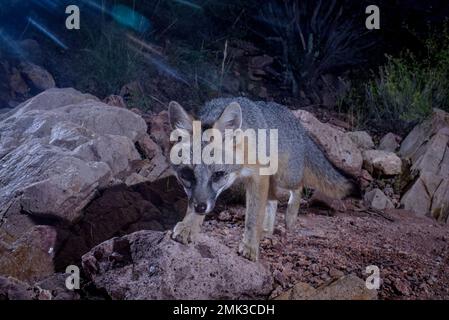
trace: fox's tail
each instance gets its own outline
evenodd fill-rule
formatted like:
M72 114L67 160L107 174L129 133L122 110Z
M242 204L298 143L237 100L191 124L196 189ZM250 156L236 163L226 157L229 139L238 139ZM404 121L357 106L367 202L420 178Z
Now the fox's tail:
M352 178L346 175L332 164L328 159L324 153L314 141L309 136L305 139L306 146L304 178L304 184L309 187L319 190L329 197L341 199L350 195L359 195L360 191L359 187Z

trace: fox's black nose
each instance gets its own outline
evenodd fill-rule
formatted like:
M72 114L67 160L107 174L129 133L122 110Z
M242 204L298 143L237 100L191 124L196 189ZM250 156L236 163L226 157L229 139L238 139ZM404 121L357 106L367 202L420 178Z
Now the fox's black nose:
M199 203L194 206L196 214L197 213L205 213L205 212L207 208L207 207L206 203Z

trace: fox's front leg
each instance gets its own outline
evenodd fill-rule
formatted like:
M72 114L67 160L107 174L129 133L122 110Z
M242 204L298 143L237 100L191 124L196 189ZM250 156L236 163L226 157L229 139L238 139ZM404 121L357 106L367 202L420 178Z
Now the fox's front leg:
M239 253L243 256L253 261L257 261L259 253L259 243L262 232L262 226L265 214L268 194L269 180L269 176L254 176L247 181L246 192L246 204L245 229L243 239L239 247Z
M195 242L197 236L200 231L202 223L205 217L204 215L195 214L194 210L189 208L188 206L186 215L183 220L177 223L173 231L172 236L173 239L181 243L186 244L193 242Z

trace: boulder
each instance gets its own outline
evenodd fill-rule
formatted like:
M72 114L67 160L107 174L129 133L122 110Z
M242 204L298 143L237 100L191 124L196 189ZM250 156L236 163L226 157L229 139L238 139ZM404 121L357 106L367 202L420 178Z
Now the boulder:
M414 127L413 129L402 142L399 152L399 155L405 158L416 161L422 156L424 150L427 146L426 142L428 142L430 137L432 137L436 134L442 129L447 128L449 124L449 114L442 110L438 109L434 109L431 117Z
M433 113L431 117L415 127L403 141L398 154L410 165L410 175L407 179L411 180L410 186L403 195L401 202L404 207L417 213L422 215L429 214L440 221L446 221L449 213L449 114L439 109L434 109Z
M350 274L315 289L306 283L298 283L292 288L278 296L275 300L377 300L377 290L367 288L364 281L355 275L354 274Z
M390 199L379 189L377 188L367 192L364 196L364 200L366 204L367 205L372 208L380 210L389 209L394 208L394 206Z
M146 135L146 125L143 119L128 110L109 106L87 96L82 103L80 97L70 89L51 89L31 99L15 109L0 125L0 176L2 183L0 187L0 208L9 208L12 202L18 202L23 211L32 215L57 216L66 220L73 221L79 218L79 212L94 196L98 188L106 187L112 183L122 180L131 167L132 162L142 159L134 144ZM57 94L65 103L48 104L56 101ZM67 101L71 95L76 97L74 105Z
M381 150L391 152L395 152L399 147L402 139L401 137L390 132L391 133L388 133L380 140L378 149Z
M439 221L443 222L447 222L449 214L449 207L448 209L449 201L449 179L443 179L433 195L431 209L430 207L431 216Z
M374 143L370 135L365 131L355 131L353 132L348 132L347 134L350 138L360 149L364 150L373 149L374 147Z
M0 268L0 274L13 276L20 280L29 281L40 279L53 272L53 258L51 248L42 249L43 245L55 237L50 229L35 229L38 224L53 224L69 226L75 224L84 216L83 209L104 189L119 184L124 184L131 174L139 174L141 168L135 166L142 161L147 161L146 177L140 176L140 182L158 178L165 167L161 168L162 156L160 150L154 151L150 160L142 150L139 145L149 145L146 122L138 115L126 109L107 105L90 95L83 94L73 89L49 89L27 101L2 116L0 121L0 246L2 253ZM152 172L155 167L158 172Z
M411 186L404 194L401 199L401 203L404 207L404 209L417 213L421 215L425 215L429 213L432 206L432 199L438 185L442 181L440 177L434 174L427 172L422 172L416 179Z
M141 231L119 238L114 238L99 245L82 257L83 270L96 287L105 291L114 299L266 299L273 288L273 280L270 272L259 263L251 262L241 257L233 250L222 244L220 240L200 233L196 244L184 245L170 239L170 234L156 231Z
M362 154L363 156L363 165L366 170L372 174L377 173L384 175L399 175L402 171L402 162L400 158L394 153L385 151L377 150L364 150Z
M88 94L84 94L72 88L66 88L62 89L51 89L47 90L41 94L35 96L19 105L11 111L6 114L2 115L1 120L5 119L13 114L16 118L25 113L33 110L46 111L54 110L66 106L91 101L92 103L100 101L99 99L92 95Z
M321 122L309 112L302 110L296 110L294 113L304 127L308 132L315 142L317 142L325 152L331 162L338 168L352 176L356 177L360 175L363 161L361 152L357 146L345 132L331 125L327 124Z

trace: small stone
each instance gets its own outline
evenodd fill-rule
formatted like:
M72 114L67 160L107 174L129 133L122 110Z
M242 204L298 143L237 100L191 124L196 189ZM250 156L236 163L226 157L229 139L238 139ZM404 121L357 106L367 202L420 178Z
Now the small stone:
M364 150L373 149L374 147L374 143L370 135L365 131L356 131L354 132L348 132L347 134L350 138L359 148Z
M218 220L223 221L231 221L232 219L231 215L229 211L225 210L225 211L220 212L218 216Z
M410 295L410 291L408 285L406 284L402 281L398 279L399 280L395 280L393 284L396 290L401 294L405 296L409 296Z
M399 148L402 138L401 137L390 132L385 135L380 141L378 149L381 150L385 151L394 152Z
M379 189L376 188L371 191L366 193L364 197L365 204L372 208L380 210L389 209L394 208L394 206L390 199Z
M344 273L341 271L335 268L331 268L329 271L329 275L331 278L338 279L344 276Z
M52 75L48 71L41 67L32 63L28 62L22 62L19 66L21 73L36 89L41 90L46 90L55 87L55 82Z
M276 270L273 272L273 276L276 282L283 286L286 284L287 280L284 274L278 270Z
M377 150L366 150L362 152L363 160L363 165L366 170L371 173L376 172L386 175L399 175L402 171L402 162L400 158L394 153L385 151Z

